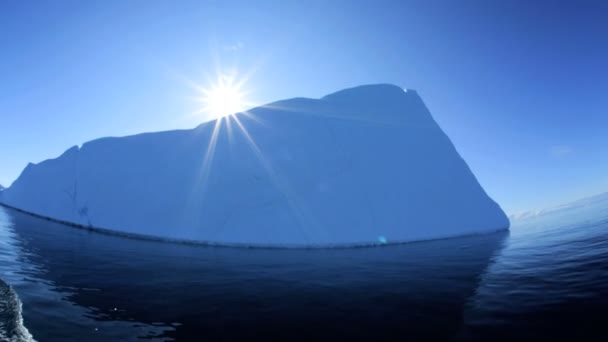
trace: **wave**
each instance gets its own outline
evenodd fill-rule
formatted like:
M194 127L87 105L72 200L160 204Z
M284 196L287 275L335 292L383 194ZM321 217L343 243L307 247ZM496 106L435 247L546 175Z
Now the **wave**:
M36 342L28 330L23 324L22 311L22 305L17 295L9 285L0 279L0 341L15 342Z

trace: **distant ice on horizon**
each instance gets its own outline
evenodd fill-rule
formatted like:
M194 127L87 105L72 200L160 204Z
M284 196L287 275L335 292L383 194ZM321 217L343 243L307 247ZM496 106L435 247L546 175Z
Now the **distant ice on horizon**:
M416 91L385 84L361 86L336 92L319 99L297 98L280 101L202 124L193 129L139 134L134 136L101 138L69 149L59 157L27 166L12 186L0 193L0 202L36 214L80 225L171 239L227 244L278 246L319 246L379 244L438 238L508 229L509 220L499 206L487 195L448 138L434 120Z
M537 210L531 210L509 215L508 218L512 221L521 221L540 217L561 212L588 206L593 205L599 202L608 201L608 192L601 193L589 196L576 200L562 204L541 209Z

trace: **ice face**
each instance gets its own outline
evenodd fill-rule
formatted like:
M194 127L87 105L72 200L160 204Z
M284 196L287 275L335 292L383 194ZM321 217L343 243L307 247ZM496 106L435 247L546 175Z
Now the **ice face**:
M204 123L193 129L140 134L121 138L101 138L70 149L58 158L27 166L16 182L0 196L0 202L44 216L81 225L167 238L231 244L297 246L319 246L384 243L436 238L508 229L509 222L502 210L483 190L448 138L439 127L416 92L391 85L369 85L344 90L316 99L297 98L277 102L220 119Z

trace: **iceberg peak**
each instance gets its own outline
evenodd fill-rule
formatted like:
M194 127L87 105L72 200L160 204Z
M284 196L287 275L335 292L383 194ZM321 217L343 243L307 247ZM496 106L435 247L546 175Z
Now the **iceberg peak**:
M391 84L374 84L370 85L364 85L346 89L335 92L322 97L322 100L333 102L353 103L364 102L379 102L388 101L390 102L402 99L415 93L414 91L409 94L402 88Z

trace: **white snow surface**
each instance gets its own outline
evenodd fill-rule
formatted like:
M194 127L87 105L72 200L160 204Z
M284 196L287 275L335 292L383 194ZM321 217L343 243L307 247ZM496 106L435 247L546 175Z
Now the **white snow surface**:
M0 202L36 214L81 225L164 238L215 243L272 246L320 246L378 244L448 237L508 229L509 220L499 206L487 195L453 145L434 120L417 92L386 84L361 86L336 92L320 99L296 98L273 103L217 120L204 123L193 129L140 134L135 136L102 138L69 149L57 158L27 165L18 179L0 194Z

